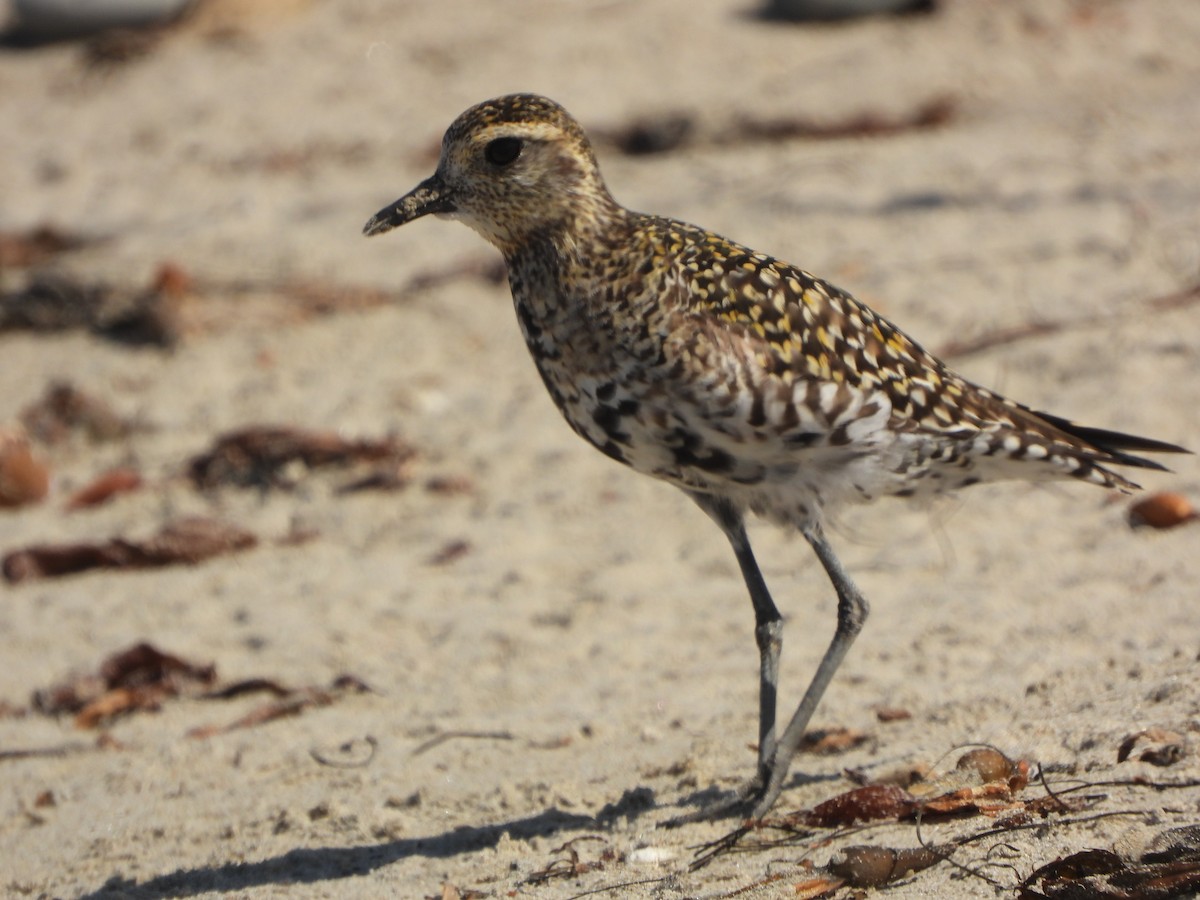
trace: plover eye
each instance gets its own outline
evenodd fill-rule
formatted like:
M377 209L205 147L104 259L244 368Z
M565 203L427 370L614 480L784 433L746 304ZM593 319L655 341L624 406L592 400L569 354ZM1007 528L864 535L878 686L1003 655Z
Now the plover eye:
M501 137L488 142L484 150L485 159L490 163L496 166L501 167L511 164L519 155L523 147L523 143L520 139L513 137Z

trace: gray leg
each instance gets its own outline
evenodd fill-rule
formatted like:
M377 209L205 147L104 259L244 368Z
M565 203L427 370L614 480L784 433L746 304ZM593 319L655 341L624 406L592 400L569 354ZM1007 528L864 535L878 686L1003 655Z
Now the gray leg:
M756 624L755 634L760 656L759 754L756 777L741 788L732 801L675 818L664 824L670 827L693 821L737 814L759 819L766 815L781 793L784 781L813 713L867 617L869 605L837 558L819 526L815 525L803 531L834 586L838 599L838 614L836 631L800 703L779 740L775 738L776 703L782 634L782 619L760 572L746 535L742 513L725 499L702 494L688 494L722 529L734 550L754 608Z
M854 640L861 630L869 611L868 603L834 554L819 526L814 526L804 532L834 586L838 598L837 623L835 634L824 655L812 680L775 749L775 755L769 766L770 774L751 813L751 818L763 818L782 792L783 782L815 709Z
M732 546L749 592L755 615L755 635L760 657L758 769L756 782L747 787L747 793L761 791L770 781L777 754L775 730L778 677L782 635L782 618L772 599L756 561L745 531L742 513L726 500L704 494L688 494L721 528Z

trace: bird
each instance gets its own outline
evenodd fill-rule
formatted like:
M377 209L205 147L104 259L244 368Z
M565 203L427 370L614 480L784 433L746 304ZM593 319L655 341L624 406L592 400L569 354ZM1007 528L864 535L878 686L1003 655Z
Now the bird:
M1166 468L1138 453L1190 453L1174 444L1088 426L1020 404L955 373L899 328L842 289L798 267L683 221L628 210L611 196L584 128L559 103L537 94L519 93L488 100L465 110L445 132L435 173L369 219L362 232L376 236L427 215L464 222L502 253L519 327L546 389L573 431L611 459L682 489L721 529L732 548L752 604L758 657L758 739L755 772L727 799L672 821L733 816L761 820L778 800L810 719L868 616L868 602L832 548L823 527L836 509L885 497L934 497L980 482L1067 478L1129 493L1139 487L1112 467ZM776 721L783 620L756 561L745 527L749 513L804 535L838 597L836 628L807 689L780 733Z

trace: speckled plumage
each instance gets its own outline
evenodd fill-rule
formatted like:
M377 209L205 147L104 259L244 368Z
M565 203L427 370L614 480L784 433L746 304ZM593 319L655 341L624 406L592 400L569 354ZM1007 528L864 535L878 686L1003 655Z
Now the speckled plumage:
M1124 491L1136 487L1110 466L1162 467L1127 451L1179 452L1173 445L1075 425L1008 400L957 375L890 323L843 291L793 266L682 222L628 211L611 199L584 131L558 104L536 95L512 95L478 105L462 114L446 132L436 174L367 223L366 234L376 234L431 212L459 219L475 229L504 253L519 325L547 389L573 429L607 455L638 471L679 485L722 527L734 547L754 603L761 663L760 769L737 807L761 816L775 799L808 717L866 615L865 602L828 547L820 528L824 509L890 495L931 495L985 480L1068 476ZM745 538L742 517L746 510L801 529L821 558L839 595L839 631L788 730L777 742L773 729L780 621Z

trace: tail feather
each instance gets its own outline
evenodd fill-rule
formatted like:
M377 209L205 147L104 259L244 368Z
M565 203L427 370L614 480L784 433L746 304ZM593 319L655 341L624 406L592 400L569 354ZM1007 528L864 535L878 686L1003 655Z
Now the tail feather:
M1087 443L1111 457L1111 463L1141 468L1168 471L1167 467L1157 462L1125 451L1136 451L1150 453L1172 453L1191 454L1190 450L1170 443L1109 430L1078 425L1064 418L1038 411L1034 415L1059 430Z

